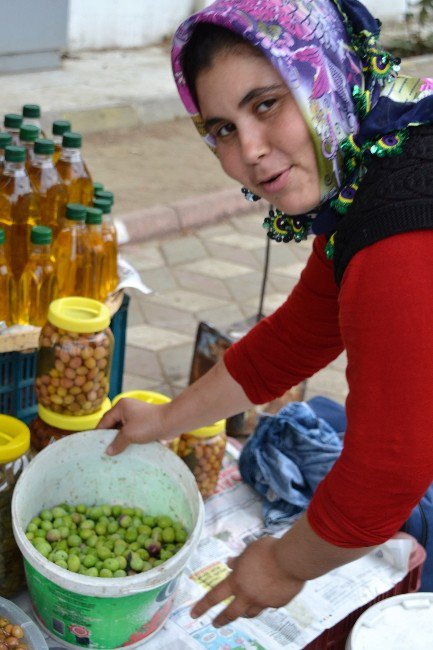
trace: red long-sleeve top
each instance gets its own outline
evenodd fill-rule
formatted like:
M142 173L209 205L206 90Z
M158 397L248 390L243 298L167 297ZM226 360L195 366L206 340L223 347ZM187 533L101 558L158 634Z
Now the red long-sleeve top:
M342 454L319 486L310 504L307 514L310 525L321 538L339 547L361 547L379 544L390 538L401 526L433 480L433 265L432 261L433 231L427 230L395 235L363 249L352 258L345 272L340 289L335 283L332 264L324 254L324 237L316 237L311 255L296 287L283 305L228 350L224 358L227 369L254 403L262 403L281 395L288 389L324 367L346 349L348 362L346 373L349 389L346 405L347 427Z

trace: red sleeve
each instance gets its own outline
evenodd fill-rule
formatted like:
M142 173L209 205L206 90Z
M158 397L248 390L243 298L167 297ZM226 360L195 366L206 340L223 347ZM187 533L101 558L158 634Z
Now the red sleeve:
M331 471L318 487L308 511L309 522L318 535L332 544L343 547L359 547L379 544L390 538L401 526L433 480L433 337L432 326L433 266L432 261L433 231L417 231L388 238L364 249L355 255L345 272L340 293L340 327L348 358L347 375L349 390L346 406L348 423L343 452Z
M302 274L298 283L287 300L275 313L263 320L238 342L230 347L224 358L227 369L233 377L244 389L252 403L263 403L283 394L287 390L324 367L339 355L343 349L339 327L338 304L338 288L334 280L332 264L324 254L325 238L317 237L314 242L313 251Z

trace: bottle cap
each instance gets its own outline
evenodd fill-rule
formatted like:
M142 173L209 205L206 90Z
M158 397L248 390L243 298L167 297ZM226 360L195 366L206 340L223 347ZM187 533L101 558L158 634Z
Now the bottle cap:
M36 104L25 104L23 107L23 117L34 118L40 118L41 111L40 110L40 106Z
M71 203L66 205L66 218L70 220L79 221L85 221L86 217L86 207L80 204L76 203Z
M0 149L3 149L12 142L12 137L10 133L4 132L0 132Z
M5 232L3 228L0 228L0 244L4 244L6 238L5 236Z
M55 149L54 142L48 139L36 138L34 145L34 154L49 155L53 154Z
M16 129L20 127L22 122L22 115L9 113L11 114L6 114L4 117L4 124L5 128L14 128Z
M37 226L33 226L31 230L31 234L30 239L32 243L37 244L44 245L52 243L52 232L50 227L44 226L39 225Z
M195 437L204 438L210 438L214 436L218 435L224 432L226 427L226 420L220 420L215 423L210 425L186 432L187 434Z
M30 141L34 142L39 136L40 130L37 126L29 124L25 124L20 127L19 135L21 140L26 142Z
M92 430L95 429L105 412L107 412L111 407L111 402L107 397L103 402L100 409L96 412L90 414L78 416L71 415L71 416L56 413L39 404L38 407L38 415L44 422L54 427L68 431L75 432Z
M63 134L62 143L63 147L70 148L80 148L82 143L82 138L81 134L73 132L68 131Z
M102 303L93 299L83 297L71 296L72 297L60 298L52 301L49 306L47 318L49 322L59 328L69 331L83 333L89 333L102 331L108 327L110 323L110 313L108 308Z
M114 196L113 192L105 190L99 190L95 192L95 196L96 198L100 198L111 201L112 204L114 204Z
M67 120L57 120L53 122L52 127L52 133L55 135L62 135L66 132L70 132L71 130L71 122Z
M0 463L4 464L14 461L24 454L29 449L30 443L30 430L25 424L16 418L2 414L0 417Z
M104 185L100 182L94 182L93 185L93 189L95 194L97 191L101 191L104 190Z
M93 202L93 206L100 209L100 211L101 209L103 214L110 214L111 212L112 205L111 201L105 199L99 198L94 198Z
M12 145L7 145L5 148L5 160L9 162L24 162L26 159L26 149L23 147Z
M102 222L102 210L98 208L94 207L86 207L86 224L101 224Z
M138 400L144 402L152 404L164 404L170 402L171 398L163 394L152 391L140 390L133 390L118 394L113 400L112 406L115 406L121 399L126 398L130 398Z

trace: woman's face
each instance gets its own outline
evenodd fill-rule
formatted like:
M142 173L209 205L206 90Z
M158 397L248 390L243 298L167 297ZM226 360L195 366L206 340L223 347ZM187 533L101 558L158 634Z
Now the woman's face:
M286 213L294 215L308 212L318 205L320 198L320 184L317 164L312 141L307 126L297 105L286 85L271 63L263 57L255 56L247 46L241 50L218 54L215 58L212 67L202 71L197 77L196 88L200 109L207 131L215 137L218 157L225 172L233 178Z

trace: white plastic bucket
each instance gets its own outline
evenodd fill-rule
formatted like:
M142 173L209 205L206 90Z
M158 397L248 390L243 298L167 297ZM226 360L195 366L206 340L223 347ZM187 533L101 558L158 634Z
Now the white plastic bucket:
M204 521L203 503L192 474L183 462L172 452L159 443L131 445L120 455L110 458L104 452L116 432L99 430L78 433L58 441L46 448L35 457L17 483L12 500L12 514L14 535L24 557L28 587L33 606L42 625L66 647L113 649L126 646L133 648L152 635L162 626L170 611L179 576L199 541ZM115 503L142 508L151 515L164 514L180 520L189 532L189 538L183 547L169 560L147 572L123 578L95 578L69 572L49 561L36 551L24 534L30 520L42 510L63 502L72 504L85 503L90 504Z
M424 593L418 593L404 594L385 599L374 605L364 612L357 621L346 642L346 650L425 650L433 647L433 593L428 592Z

